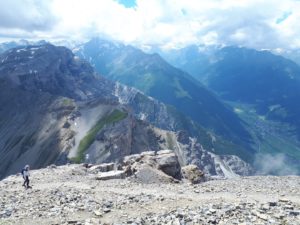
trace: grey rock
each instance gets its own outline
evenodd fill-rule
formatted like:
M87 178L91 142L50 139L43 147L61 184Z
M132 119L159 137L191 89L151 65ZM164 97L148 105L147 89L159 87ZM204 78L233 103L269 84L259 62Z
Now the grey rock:
M300 215L300 211L290 211L289 214L293 216L299 216Z
M104 172L108 172L114 170L115 166L116 167L114 163L102 163L104 164L95 165L90 167L89 170L91 171Z
M110 172L105 172L99 173L101 174L96 177L96 180L103 180L118 179L124 179L126 176L124 171L108 171Z
M185 179L189 180L191 183L196 184L201 182L205 180L204 173L195 165L188 165L186 166L181 168L182 177Z
M175 178L180 178L180 170L181 168L177 157L174 152L172 152L166 151L170 153L168 153L164 152L157 155L156 160L158 165L158 169L162 170L162 171L171 176Z

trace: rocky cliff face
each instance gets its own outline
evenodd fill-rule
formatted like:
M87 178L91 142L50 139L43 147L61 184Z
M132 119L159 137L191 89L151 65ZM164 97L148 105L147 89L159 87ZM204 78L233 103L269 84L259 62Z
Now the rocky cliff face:
M69 50L48 45L12 49L0 56L0 78L1 92L0 97L1 107L0 111L1 117L0 125L1 137L0 146L1 150L0 154L3 161L0 166L0 177L20 170L23 165L28 163L37 168L58 160L65 162L63 154L70 149L69 142L74 135L73 131L65 127L66 118L71 117L76 111L78 106L76 101L86 101L93 98L104 99L108 99L112 103L117 103L117 99L111 94L109 87L108 82L100 77L94 76L93 71L89 65L76 59Z
M0 165L0 177L17 172L26 164L30 164L34 168L39 168L53 163L62 164L69 162L78 162L89 161L98 162L117 161L127 155L150 150L172 149L179 156L181 165L185 165L193 162L209 174L216 174L215 165L209 156L196 139L188 138L192 133L193 126L184 134L171 131L180 129L174 116L166 106L153 99L148 97L133 89L109 81L95 73L89 64L75 57L68 49L47 44L42 45L22 47L9 50L0 56L0 132L1 136L0 145L0 158L4 160Z

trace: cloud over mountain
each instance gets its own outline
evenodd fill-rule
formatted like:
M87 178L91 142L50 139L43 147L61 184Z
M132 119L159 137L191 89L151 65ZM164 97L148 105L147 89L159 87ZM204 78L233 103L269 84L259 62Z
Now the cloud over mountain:
M277 0L270 1L256 0L213 0L209 1L199 0L163 0L136 0L135 4L129 3L133 6L129 8L125 1L109 0L100 1L94 0L54 0L48 1L28 0L24 1L16 0L6 1L0 0L0 37L7 37L20 36L24 34L38 38L71 38L76 39L89 38L95 36L104 36L136 45L159 45L167 47L179 47L194 43L225 45L240 45L257 49L266 48L274 49L279 48L293 48L300 47L300 31L298 23L300 19L300 1L292 0L283 1Z
M44 32L52 29L52 26L57 22L56 17L54 12L50 10L51 5L51 1L27 0L9 0L11 1L0 0L0 36L5 37L24 37L31 36L33 37L38 34L34 34L31 32Z

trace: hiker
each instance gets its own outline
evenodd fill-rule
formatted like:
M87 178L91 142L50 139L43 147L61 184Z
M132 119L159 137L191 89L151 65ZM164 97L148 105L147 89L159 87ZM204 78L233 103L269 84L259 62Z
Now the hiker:
M29 171L29 167L30 169L29 165L26 165L22 170L21 172L24 180L23 186L27 189L32 187L29 186L29 175L30 177Z

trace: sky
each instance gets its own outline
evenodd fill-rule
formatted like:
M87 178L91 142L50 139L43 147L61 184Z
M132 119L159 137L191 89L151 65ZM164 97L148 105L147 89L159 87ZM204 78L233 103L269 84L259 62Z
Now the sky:
M43 39L50 40L55 39L80 40L87 40L94 37L108 38L138 46L159 46L165 48L180 48L192 44L227 46L228 45L235 45L259 49L293 49L300 48L300 0L294 0L46 0L0 0L0 40L21 39Z

